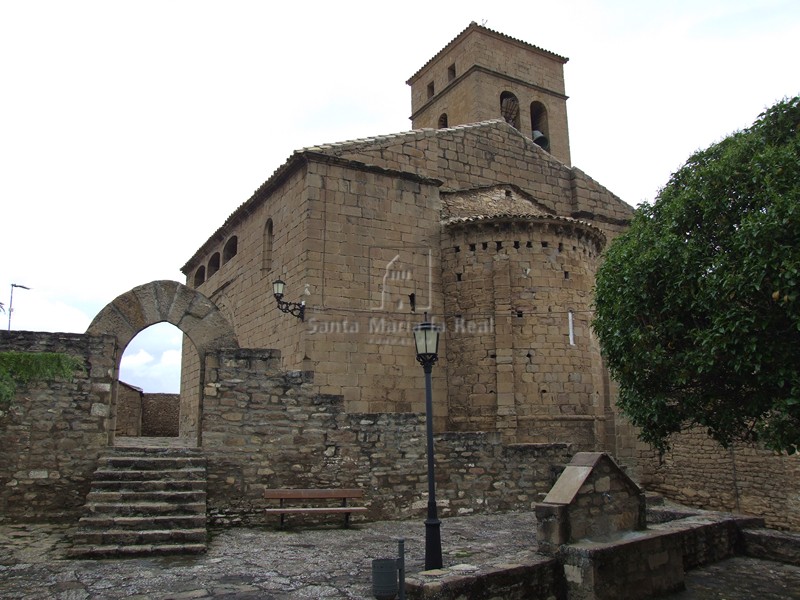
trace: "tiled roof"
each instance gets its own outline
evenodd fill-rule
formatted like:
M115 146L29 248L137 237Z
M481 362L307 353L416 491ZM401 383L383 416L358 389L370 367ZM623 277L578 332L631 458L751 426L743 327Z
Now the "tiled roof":
M484 121L459 125L447 128L424 128L396 133L331 143L322 144L303 148L296 151L293 155L309 152L316 152L335 155L366 149L376 148L381 146L405 142L410 140L430 138L455 131L488 128L501 124L507 124L502 117Z
M606 237L602 230L587 222L568 217L544 214L537 215L533 214L513 213L497 213L489 215L477 215L444 219L441 224L445 227L453 227L473 224L477 224L507 221L547 221L572 226L576 226L590 232L605 246Z
M203 256L214 246L224 241L224 235L231 225L235 224L238 219L244 216L274 188L278 185L309 157L320 154L335 157L359 151L372 149L418 139L432 138L454 132L466 130L476 130L503 127L509 128L518 134L523 135L500 118L485 121L438 129L426 128L402 132L310 146L296 150L272 174L264 183L255 190L251 197L236 208L223 223L198 249L180 270L188 276L188 270L199 257Z
M550 56L565 63L570 59L524 41L480 25L473 21L469 25L434 56L430 59L407 80L408 85L430 64L435 61L455 44L459 40L473 30L479 31L518 43L538 52Z
M453 192L443 192L441 196L443 208L442 213L444 218L468 217L478 215L489 216L497 214L516 213L537 216L552 215L554 211L514 184L501 184Z

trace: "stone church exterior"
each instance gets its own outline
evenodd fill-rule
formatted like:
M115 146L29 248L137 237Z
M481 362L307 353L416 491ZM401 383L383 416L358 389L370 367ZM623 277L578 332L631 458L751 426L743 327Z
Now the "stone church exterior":
M147 431L148 404L136 389L133 416L125 423L126 386L118 380L120 360L131 339L154 323L169 322L185 334L178 432L169 442L202 454L206 467L208 517L215 523L264 523L264 488L358 487L364 490L370 519L411 518L425 507L425 380L415 357L411 328L427 318L444 329L433 377L437 481L444 516L531 509L550 489L559 470L581 451L608 451L642 487L691 506L760 515L772 526L800 530L800 459L739 445L723 450L700 429L675 437L673 451L660 458L637 441L634 428L614 410L615 390L590 329L592 287L603 248L629 224L632 208L570 163L563 57L472 23L410 78L413 130L298 150L206 240L183 267L187 283L154 280L121 294L100 312L84 334L0 331L0 351L67 352L85 365L72 379L41 382L20 388L10 406L0 410L0 520L76 519L85 506L97 465ZM285 300L305 304L304 321L278 310L271 286L277 278L286 282Z
M183 266L187 284L212 300L232 324L241 347L279 349L285 369L311 371L321 393L343 396L348 413L423 412L422 374L415 360L411 330L426 315L444 328L439 361L433 372L437 431L497 431L506 443L572 441L581 450L616 450L612 389L590 328L592 287L599 257L607 242L627 226L633 208L571 164L563 70L567 58L472 23L408 80L411 89L412 131L305 148L292 154L249 199L240 205ZM305 321L278 311L271 291L274 279L286 281L286 300L305 303ZM191 404L200 365L194 352L184 349L182 401Z

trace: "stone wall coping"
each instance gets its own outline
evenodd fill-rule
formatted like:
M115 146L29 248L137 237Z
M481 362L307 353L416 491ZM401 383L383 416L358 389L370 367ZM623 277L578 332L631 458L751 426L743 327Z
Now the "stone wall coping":
M751 521L759 521L759 519L750 517L726 514L717 515L708 515L690 517L653 526L645 530L616 533L605 536L600 536L590 539L585 539L559 546L559 553L563 555L590 557L612 553L621 547L661 538L684 535L688 531L707 528L724 527L734 527L740 530L750 526Z
M577 452L542 502L549 504L568 504L572 502L594 469L602 462L606 462L609 466L626 485L630 489L637 494L642 493L638 486L617 464L608 454L601 452Z
M752 527L745 527L741 533L741 543L744 554L751 557L800 566L800 534L791 532L765 529L756 525Z
M578 466L568 465L554 485L548 493L544 500L544 504L570 504L591 473L593 468L589 466Z

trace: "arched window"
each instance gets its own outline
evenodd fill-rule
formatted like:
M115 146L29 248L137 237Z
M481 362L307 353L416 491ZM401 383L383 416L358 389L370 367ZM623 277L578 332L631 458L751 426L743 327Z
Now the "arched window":
M208 264L207 272L209 278L215 274L219 270L220 266L220 254L217 252L210 257Z
M541 102L535 101L530 104L532 140L544 149L549 151L549 131L547 111L545 106Z
M196 271L194 278L194 286L197 287L204 283L205 279L205 275L206 271L205 266L200 266Z
M226 243L223 249L222 259L224 264L226 263L237 254L238 248L238 240L237 236L232 236Z
M520 116L519 103L517 97L512 93L507 91L503 91L500 97L500 104L501 114L504 120L513 127L520 130Z
M448 126L448 118L446 113L442 113L439 118L437 127L440 128L447 128Z
M266 271L271 270L272 266L273 235L273 222L271 218L267 220L264 228L262 254L262 269Z

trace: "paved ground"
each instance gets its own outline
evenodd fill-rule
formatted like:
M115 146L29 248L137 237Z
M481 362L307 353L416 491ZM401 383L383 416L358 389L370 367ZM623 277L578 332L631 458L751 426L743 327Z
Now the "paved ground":
M0 599L48 599L71 600L132 598L143 599L360 599L371 598L371 559L397 556L397 538L405 538L407 572L414 573L422 569L424 546L423 522L383 522L358 525L348 530L337 528L296 528L285 531L268 528L237 528L213 532L208 553L196 556L114 560L66 560L66 528L49 525L0 525ZM444 565L471 565L479 569L502 563L518 563L536 560L530 549L535 543L535 520L531 513L457 518L442 520ZM800 599L800 568L746 558L736 558L688 573L687 591L670 596L670 600L775 600Z

